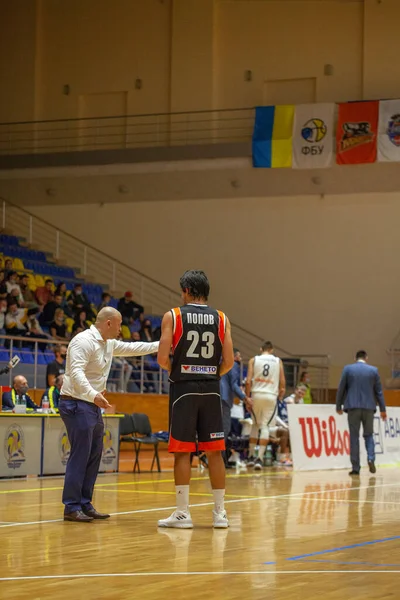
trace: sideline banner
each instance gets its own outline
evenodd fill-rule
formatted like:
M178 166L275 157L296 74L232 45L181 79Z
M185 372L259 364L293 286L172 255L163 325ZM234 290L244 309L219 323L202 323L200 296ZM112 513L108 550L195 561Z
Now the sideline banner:
M346 413L340 417L336 412L334 405L299 405L288 405L289 425L294 470L299 471L335 469L350 469L350 440ZM394 465L400 463L400 408L394 407L387 407L388 420L384 422L380 419L379 411L376 412L374 422L374 434L377 465ZM360 442L360 458L362 467L367 466L367 459L361 425Z

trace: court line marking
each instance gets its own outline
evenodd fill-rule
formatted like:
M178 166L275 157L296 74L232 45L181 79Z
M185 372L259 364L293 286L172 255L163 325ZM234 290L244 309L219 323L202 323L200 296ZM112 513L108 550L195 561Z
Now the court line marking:
M176 495L175 491L159 491L149 490L126 490L110 489L105 490L101 490L102 492L125 493L139 494L164 495ZM245 495L229 494L225 494L225 498L230 498L247 499L245 498L253 499L258 498L258 496L252 495L253 496ZM190 492L190 496L198 496L202 497L204 496L209 497L213 497L213 493L201 492Z
M348 561L337 561L325 559L312 559L310 560L299 561L299 562L310 563L327 563L345 565L359 565L379 567L400 567L400 564L385 564L373 563L362 561L358 562ZM268 562L264 564L269 564Z
M174 483L174 478L170 479L166 479L160 480L156 479L141 481L122 482L96 483L96 488L116 486L125 486L138 485L153 484ZM20 493L51 491L58 491L63 490L63 486L59 486L55 487L26 488L5 490L0 490L0 495ZM258 475L255 473L239 473L225 476L228 479L237 479L239 478L254 477ZM191 477L191 481L207 481L208 477L205 475L202 477ZM109 474L108 475L120 476L123 475L129 475L132 473L125 472L121 473ZM268 477L272 476L274 477L281 476L281 473L268 473Z
M226 575L230 576L235 575L263 575L292 574L296 575L303 574L321 574L325 575L330 574L363 574L380 573L385 575L389 573L398 574L400 570L327 570L311 570L271 570L249 571L216 571L172 572L150 572L128 573L99 573L54 575L30 576L0 577L0 581L16 581L37 580L72 579L115 577L153 577L196 576L222 576Z
M362 542L346 546L339 547L333 548L302 555L286 558L286 560L291 561L295 561L310 557L342 551L350 549L372 545L400 539L400 536L394 536L385 538L364 542Z
M226 504L231 503L250 502L255 501L287 498L317 494L326 493L323 489L322 491L304 492L300 492L293 494L289 494L269 496L257 496L252 498L248 498L227 500ZM110 513L111 516L135 514L168 510L175 510L177 506L164 507L155 507L147 509L140 509L129 511ZM64 519L55 519L51 520L47 520L27 522L17 522L5 525L0 525L0 529L8 527L14 527L18 526L42 524L58 522L62 522ZM357 488L339 488L334 492L348 491L349 489L356 490L367 489L371 487L377 488L380 487L399 487L400 483L394 484L384 484L372 486L361 486ZM189 504L191 508L209 506L214 504L214 502L208 502L204 503ZM362 503L362 499L358 502Z

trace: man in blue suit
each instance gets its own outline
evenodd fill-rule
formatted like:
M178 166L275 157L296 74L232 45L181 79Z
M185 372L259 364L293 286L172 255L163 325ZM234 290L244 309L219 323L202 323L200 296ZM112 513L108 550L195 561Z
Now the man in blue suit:
M336 408L339 415L343 414L343 410L348 413L348 419L350 434L350 448L352 467L351 475L359 475L360 468L359 447L359 440L360 424L363 423L363 435L367 452L369 469L371 473L376 473L375 460L375 449L373 433L374 414L378 403L382 419L386 421L386 410L380 377L377 368L367 364L368 357L365 351L361 350L356 353L356 363L345 366L340 381L336 399Z
M231 428L231 411L235 396L241 400L245 400L246 396L240 386L240 371L241 355L239 349L234 349L234 364L231 370L222 377L220 381L220 389L222 409L224 433L226 444ZM226 467L231 467L228 463L228 446L227 449L224 453L224 458Z

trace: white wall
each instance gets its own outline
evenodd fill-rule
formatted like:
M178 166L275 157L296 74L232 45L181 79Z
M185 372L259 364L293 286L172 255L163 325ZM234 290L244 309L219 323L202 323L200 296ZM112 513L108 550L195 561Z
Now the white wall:
M388 363L386 350L400 327L398 259L400 248L398 225L400 221L400 194L329 197L322 200L311 197L145 203L73 206L36 207L33 212L169 286L177 288L180 274L187 268L202 268L208 273L212 287L211 302L226 311L232 320L294 352L330 353L334 367L339 368L352 358L354 352L363 346L368 350L372 361L382 366Z

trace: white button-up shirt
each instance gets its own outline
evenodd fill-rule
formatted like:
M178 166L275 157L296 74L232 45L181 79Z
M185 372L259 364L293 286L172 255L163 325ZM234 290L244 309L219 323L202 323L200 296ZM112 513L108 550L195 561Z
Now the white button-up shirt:
M61 394L94 403L96 394L104 392L111 367L113 356L140 356L154 353L158 351L159 342L148 343L138 342L123 342L113 339L105 341L96 327L92 325L89 329L76 335L68 346L66 366Z

